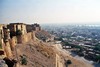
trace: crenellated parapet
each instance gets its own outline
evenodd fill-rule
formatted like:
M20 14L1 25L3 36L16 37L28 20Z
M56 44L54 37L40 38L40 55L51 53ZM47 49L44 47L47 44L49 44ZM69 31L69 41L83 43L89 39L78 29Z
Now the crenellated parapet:
M16 34L18 31L22 31L21 32L22 35L27 33L26 26L26 24L22 23L11 23L7 25L7 28L11 30L10 31L11 36L16 36Z

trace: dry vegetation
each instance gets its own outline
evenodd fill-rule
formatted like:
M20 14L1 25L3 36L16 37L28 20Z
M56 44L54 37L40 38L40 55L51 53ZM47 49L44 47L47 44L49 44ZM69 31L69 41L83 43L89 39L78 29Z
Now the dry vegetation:
M16 46L17 48L18 57L20 60L20 56L25 55L28 62L27 61L27 65L20 65L23 67L34 67L32 66L37 67L55 67L55 52L50 48L52 47L49 47L46 45L47 44L40 41L35 41L37 42L30 41L30 42L23 44L19 44ZM16 55L15 56L16 58Z

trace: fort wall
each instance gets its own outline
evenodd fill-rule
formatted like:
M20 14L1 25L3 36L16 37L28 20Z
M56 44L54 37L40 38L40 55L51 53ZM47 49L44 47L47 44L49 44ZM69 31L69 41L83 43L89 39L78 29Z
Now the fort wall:
M17 37L15 36L11 38L10 41L10 46L12 51L13 51L17 43Z
M4 47L6 55L6 56L10 58L11 56L12 58L12 52L10 46L10 42L8 41L9 42L5 42L5 49Z
M36 37L35 36L35 32L30 32L23 35L19 36L17 36L17 43L25 43L31 41L29 40L34 40L35 42Z
M56 55L56 67L64 67L62 61L61 57L57 54Z

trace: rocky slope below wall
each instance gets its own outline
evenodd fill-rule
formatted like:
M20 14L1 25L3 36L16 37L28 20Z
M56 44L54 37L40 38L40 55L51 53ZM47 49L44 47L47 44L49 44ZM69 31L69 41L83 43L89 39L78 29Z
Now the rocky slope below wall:
M24 56L22 55L26 56L27 61L27 65L23 65L19 64L20 66L21 67L55 67L56 63L56 59L55 61L56 55L54 51L51 47L47 47L49 46L45 43L41 41L32 41L32 40L28 42L23 44L17 44L16 46L16 50L14 52L15 57L13 58L17 59L18 57L18 61L22 62L19 60L21 60L21 56Z

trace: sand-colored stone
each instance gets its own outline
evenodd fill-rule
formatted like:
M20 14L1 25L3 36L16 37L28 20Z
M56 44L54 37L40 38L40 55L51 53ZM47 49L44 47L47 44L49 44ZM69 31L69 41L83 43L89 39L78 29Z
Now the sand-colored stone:
M10 46L12 51L13 51L17 43L17 38L15 36L11 38L10 41Z
M56 55L56 67L64 67L64 63L63 65L62 61L61 57L57 54Z
M4 47L6 55L6 56L10 58L12 57L12 53L11 48L9 42L6 42L5 45L5 49Z

